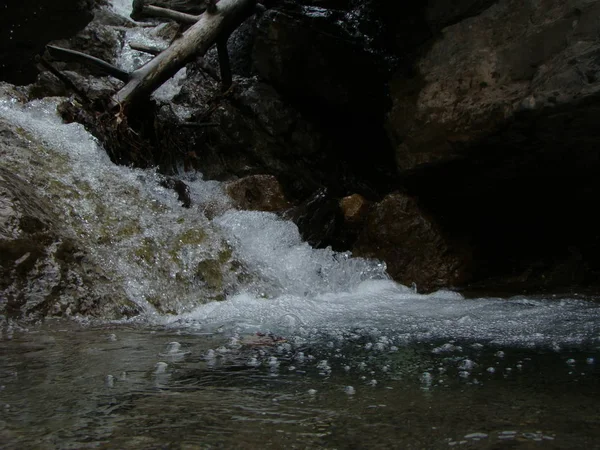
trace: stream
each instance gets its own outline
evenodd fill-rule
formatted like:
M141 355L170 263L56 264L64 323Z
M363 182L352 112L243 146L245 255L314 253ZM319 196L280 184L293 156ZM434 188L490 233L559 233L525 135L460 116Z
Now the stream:
M55 112L61 98L37 100L25 105L9 97L0 98L0 120L14 127L32 144L19 152L3 154L2 167L20 175L60 211L65 228L85 244L91 257L142 313L129 319L113 320L76 316L69 320L51 319L37 323L0 319L0 449L65 449L98 448L149 449L271 448L404 449L600 448L600 305L595 294L470 298L446 289L426 295L388 279L384 264L325 249L314 249L302 241L296 226L272 213L234 210L220 183L204 179L201 173L181 174L190 189L193 208L183 209L174 192L162 186L156 171L114 166L93 137L79 124L64 124ZM166 85L162 92L166 96L174 86Z

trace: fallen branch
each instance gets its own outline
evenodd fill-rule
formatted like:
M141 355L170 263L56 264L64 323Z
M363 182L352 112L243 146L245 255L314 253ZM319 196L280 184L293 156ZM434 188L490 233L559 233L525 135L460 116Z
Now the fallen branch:
M197 56L203 56L213 44L226 40L233 30L255 11L256 0L222 0L199 16L199 20L168 48L148 63L130 74L129 80L125 86L113 96L114 106L120 105L123 109L130 105L150 96L152 92L170 78L176 74L178 70Z
M232 78L232 74L230 64L229 56L227 48L227 37L217 40L217 48L218 56L221 78L221 88L224 93L231 87L233 81Z
M150 46L144 44L134 43L129 43L129 47L133 50L139 51L142 52L156 56L156 55L160 54L163 50L156 47Z
M133 20L139 20L143 18L150 17L164 18L176 21L176 22L188 24L195 24L200 18L200 16L193 15L157 6L146 5L144 0L134 0L132 6L132 12L130 16Z
M49 53L52 58L64 61L71 61L85 64L95 66L103 72L116 78L126 83L130 80L130 74L122 70L115 66L100 59L78 51L63 48L51 45L47 45L46 47Z

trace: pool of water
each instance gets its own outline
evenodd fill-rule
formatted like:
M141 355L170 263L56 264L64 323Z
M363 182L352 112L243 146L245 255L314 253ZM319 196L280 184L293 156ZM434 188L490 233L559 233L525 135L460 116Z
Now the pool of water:
M283 336L217 330L212 333L137 324L101 325L54 322L24 329L14 325L4 327L0 344L0 440L2 448L130 448L134 449L251 448L527 448L600 448L599 349L593 346L527 349L500 346L485 342L437 340L399 344L376 328L348 329L333 336Z

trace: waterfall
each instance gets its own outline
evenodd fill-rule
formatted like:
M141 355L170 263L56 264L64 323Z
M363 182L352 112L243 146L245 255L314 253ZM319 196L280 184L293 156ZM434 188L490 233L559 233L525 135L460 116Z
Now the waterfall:
M458 338L525 346L600 343L600 311L595 303L574 299L466 299L454 292L442 291L423 296L388 279L384 264L325 249L314 249L302 241L295 225L271 213L233 210L220 183L203 179L200 173L184 175L192 194L193 209L182 208L175 193L161 186L160 177L155 171L114 166L94 138L79 124L63 124L55 111L59 98L39 100L23 105L10 97L0 100L0 119L16 127L31 143L28 154L6 152L2 165L25 178L62 213L66 227L74 232L109 275L144 312L144 321L171 326L210 329L225 326L247 331L270 330L282 333L337 333L355 329L386 329L398 340L414 341ZM212 220L204 213L211 210Z

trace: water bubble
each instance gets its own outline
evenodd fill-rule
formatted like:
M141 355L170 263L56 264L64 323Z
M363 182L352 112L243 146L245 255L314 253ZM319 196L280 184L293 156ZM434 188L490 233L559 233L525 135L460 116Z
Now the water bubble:
M469 359L464 359L459 366L459 370L472 371L476 366L477 368L477 364L473 361Z
M590 365L594 364L595 363L595 359L593 357L589 357L586 359L586 363Z
M181 345L179 342L171 342L167 344L167 353L171 353L171 354L179 352Z
M260 363L256 357L251 357L246 363L247 366L252 367L256 367L260 366Z
M329 375L331 372L331 368L327 360L322 360L316 365L317 369L321 371L320 374L321 375Z
M344 388L344 392L348 395L354 395L356 392L354 387L352 386L347 386Z
M107 336L107 340L110 341L115 341L117 340L117 336L114 334L110 334Z
M496 372L496 369L493 367L488 367L487 370L488 373L492 374Z
M576 364L576 360L572 358L571 358L566 361L566 364L571 366Z
M306 392L311 396L313 396L317 394L317 390L315 389L310 389Z
M421 375L420 379L422 384L428 387L432 384L433 378L433 377L429 372L425 372Z
M505 352L503 351L500 351L496 352L495 356L502 359L503 358L505 357Z
M471 433L464 436L465 439L470 439L477 440L484 439L488 437L488 434L480 432L474 432L476 433Z
M157 374L161 374L166 373L166 372L168 365L167 363L163 362L159 362L155 364L155 369L154 373Z

